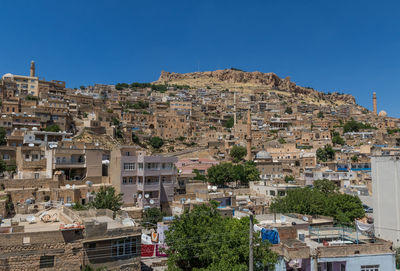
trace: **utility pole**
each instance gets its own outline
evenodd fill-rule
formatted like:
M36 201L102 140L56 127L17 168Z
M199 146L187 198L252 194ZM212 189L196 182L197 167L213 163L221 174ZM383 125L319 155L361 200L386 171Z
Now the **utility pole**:
M249 271L253 271L254 266L253 259L253 230L254 232L253 225L253 213L251 209L250 211L250 224L249 241Z

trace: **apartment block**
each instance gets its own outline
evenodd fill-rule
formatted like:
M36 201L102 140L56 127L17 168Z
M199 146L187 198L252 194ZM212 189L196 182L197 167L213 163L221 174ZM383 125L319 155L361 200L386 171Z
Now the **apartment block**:
M151 156L147 156L144 151L139 150L133 146L123 146L118 149L112 150L110 162L110 174L111 182L118 192L123 194L123 200L125 205L130 206L136 206L140 208L159 207L172 201L174 193L174 187L176 182L177 170L174 165L177 161L177 157Z

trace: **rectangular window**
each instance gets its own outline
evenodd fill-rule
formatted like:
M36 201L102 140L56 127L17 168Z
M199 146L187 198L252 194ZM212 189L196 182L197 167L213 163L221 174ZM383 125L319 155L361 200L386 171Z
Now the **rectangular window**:
M41 256L40 259L40 266L41 270L43 268L50 268L54 267L54 256Z
M39 173L34 173L34 177L35 179L39 179Z
M3 160L10 160L10 155L8 154L3 154Z
M361 271L379 271L379 265L362 265L361 267Z
M124 170L135 170L135 163L124 163Z
M271 189L270 194L271 196L275 196L275 191L272 191Z
M132 184L133 182L133 178L131 177L129 177L129 183Z
M138 242L137 238L133 237L129 237L131 238L122 239L115 241L112 242L112 257L135 256L136 256L137 252L137 248Z
M71 203L72 201L71 197L67 197L67 203Z
M127 178L125 176L122 181L123 184L126 184L127 182Z

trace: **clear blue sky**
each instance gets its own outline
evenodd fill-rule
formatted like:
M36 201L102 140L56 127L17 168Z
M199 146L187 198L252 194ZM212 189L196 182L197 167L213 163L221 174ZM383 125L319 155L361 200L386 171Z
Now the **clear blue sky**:
M51 80L65 80L69 87L98 83L147 82L156 80L162 70L180 72L206 71L234 67L250 71L274 72L281 77L291 76L292 80L302 86L309 86L322 91L336 91L349 93L355 96L358 103L371 109L372 91L376 91L378 98L378 110L386 110L390 116L400 116L397 104L399 99L400 45L400 1L329 1L313 0L273 1L267 0L259 1L189 0L175 1L129 0L121 1L115 0L47 1L35 0L1 2L0 75L5 73L28 74L30 60L36 60L38 76Z

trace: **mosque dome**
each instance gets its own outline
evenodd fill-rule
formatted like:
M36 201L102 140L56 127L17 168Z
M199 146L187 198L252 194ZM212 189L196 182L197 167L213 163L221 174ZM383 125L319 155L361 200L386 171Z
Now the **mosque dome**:
M378 115L378 116L382 117L386 117L387 115L387 113L383 110L381 110Z
M5 77L11 77L12 79L13 75L14 74L8 73L7 73L3 75L3 79Z
M270 159L272 158L269 152L265 151L259 151L258 153L257 151L256 158L257 159Z

